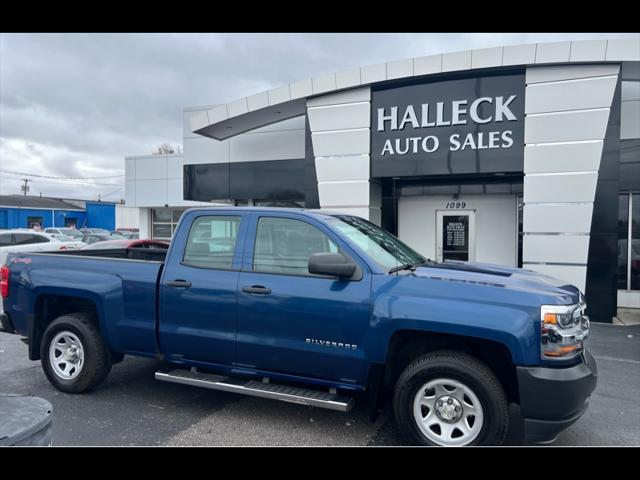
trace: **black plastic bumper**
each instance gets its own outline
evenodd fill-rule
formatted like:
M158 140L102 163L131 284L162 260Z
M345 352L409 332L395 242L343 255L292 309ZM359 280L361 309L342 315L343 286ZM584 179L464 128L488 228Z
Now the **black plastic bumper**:
M561 431L573 424L586 411L589 397L595 388L597 381L597 366L595 360L589 353L585 352L581 363L567 368L517 367L521 412L524 419L524 430L526 441L536 443L545 443L553 441Z
M15 330L10 318L6 312L2 312L4 313L0 313L0 332L13 333L15 333Z

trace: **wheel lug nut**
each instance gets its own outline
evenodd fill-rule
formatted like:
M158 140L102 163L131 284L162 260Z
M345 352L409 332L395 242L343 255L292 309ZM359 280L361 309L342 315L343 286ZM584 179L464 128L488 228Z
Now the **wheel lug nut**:
M460 411L460 407L458 406L456 406L455 409L456 412L459 412Z
M447 402L449 405L453 403L453 401L450 397L447 401Z

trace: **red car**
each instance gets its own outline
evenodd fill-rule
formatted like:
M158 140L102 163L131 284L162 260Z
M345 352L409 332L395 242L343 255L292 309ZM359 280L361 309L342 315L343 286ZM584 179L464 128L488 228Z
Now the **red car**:
M134 248L159 249L168 249L169 245L169 242L157 240L140 240L118 239L116 240L111 240L95 242L82 248L82 250L107 249Z

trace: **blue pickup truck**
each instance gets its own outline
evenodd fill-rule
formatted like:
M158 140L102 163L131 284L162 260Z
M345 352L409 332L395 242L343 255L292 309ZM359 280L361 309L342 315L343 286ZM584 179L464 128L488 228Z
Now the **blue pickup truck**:
M59 390L72 393L87 392L105 380L113 364L130 355L162 360L156 379L348 412L356 399L367 401L372 421L385 404L391 404L399 429L408 443L422 445L497 445L503 443L509 427L509 403L520 404L526 439L531 442L549 442L584 413L598 376L595 361L583 346L590 327L584 297L577 288L531 271L488 264L428 260L384 230L360 217L328 212L297 209L228 207L191 209L183 214L168 251L103 250L9 255L0 277L5 312L0 317L3 331L25 336L30 360L40 359L47 378Z

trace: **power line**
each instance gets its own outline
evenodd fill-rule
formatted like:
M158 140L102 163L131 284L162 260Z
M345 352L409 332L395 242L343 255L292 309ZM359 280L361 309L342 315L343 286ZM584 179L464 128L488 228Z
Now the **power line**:
M111 183L82 182L77 180L69 179L61 179L63 178L56 179L55 178L51 179L56 181L36 180L30 180L38 183L61 184L58 182L63 182L63 184L74 185L81 185L104 186L117 186L117 184ZM7 173L9 175L13 175L15 176L19 174L13 173ZM4 172L1 169L0 172Z
M120 178L125 176L124 174L120 175L107 176L91 177L76 177L56 176L44 175L22 172L0 169L0 172L8 174L18 175L22 175L41 178L55 179L64 180L90 180L99 179Z

